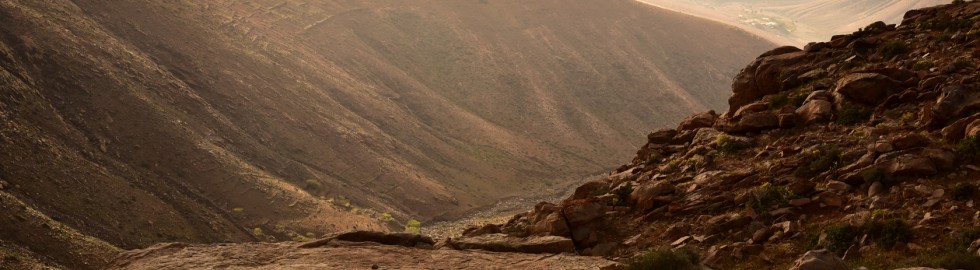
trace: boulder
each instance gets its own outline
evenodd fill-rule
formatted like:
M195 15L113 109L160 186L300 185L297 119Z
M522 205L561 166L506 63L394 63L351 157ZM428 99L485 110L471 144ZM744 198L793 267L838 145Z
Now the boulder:
M871 106L875 106L881 103L890 95L900 87L901 83L884 75L873 73L854 73L846 76L838 81L835 93L846 99L861 104Z
M466 237L472 237L482 235L490 234L501 233L501 225L495 224L488 224L481 226L474 226L467 229L463 231L462 235Z
M719 125L718 126L720 130L730 133L736 133L755 132L765 130L774 129L779 127L779 119L776 113L768 111L761 111L763 112L748 113L744 114L737 118L737 120L728 119Z
M605 214L605 203L594 200L581 200L579 201L574 201L570 202L564 207L563 212L569 224L573 227L579 225L587 224L601 217Z
M933 161L929 158L913 154L903 154L887 162L884 167L885 171L890 175L899 176L909 176L932 175L936 174L939 171Z
M511 252L540 254L545 253L555 254L564 253L575 253L575 246L571 239L563 237L553 236L537 236L522 238L513 237L503 234L489 234L475 237L466 237L454 239L448 244L456 249L463 250L483 250L495 252Z
M426 246L432 247L435 243L432 238L424 235L405 233L388 233L372 231L352 231L348 232L344 232L331 234L321 239L305 243L299 246L301 248L314 248L324 246L329 244L333 241L360 242L371 242L386 245L403 246L407 247Z
M733 92L733 96L729 99L730 108L726 116L730 117L734 115L736 110L747 104L754 102L767 95L775 94L783 90L782 83L784 79L782 75L793 66L806 61L810 58L806 53L795 47L780 47L763 54L740 72L734 79L732 88Z
M748 114L763 112L769 110L769 103L762 101L757 101L759 102L754 102L743 106L737 110L733 116L735 118L739 118Z
M600 191L609 189L610 184L606 181L602 180L597 180L588 182L578 187L573 194L570 199L573 200L577 200L590 198L596 195Z
M702 128L698 129L692 141L692 146L706 146L716 142L718 136L724 133L719 131L712 128Z
M816 99L805 103L805 104L796 110L796 113L802 120L804 124L809 124L821 121L829 120L833 111L833 105L830 101Z
M976 85L952 85L942 88L942 94L933 108L927 111L926 117L926 125L937 128L944 126L951 121L957 120L965 116L966 113L977 111L980 107L980 86Z
M638 211L645 211L652 210L656 204L656 198L668 194L673 193L675 189L673 185L665 181L651 183L650 182L644 183L635 188L630 197L630 203L634 205Z
M652 132L647 136L649 144L654 144L665 145L670 143L678 133L675 129L659 129Z
M718 116L714 110L702 113L693 115L686 118L680 123L677 129L679 131L695 130L695 129L711 127L714 125L718 117Z
M551 213L534 222L531 226L527 228L528 235L541 236L566 236L570 234L570 230L564 217L558 212Z
M931 139L927 136L917 133L912 133L899 136L892 140L891 144L898 150L904 150L913 148L924 147L931 145L933 143Z
M790 270L851 270L846 263L832 252L825 249L819 250L809 251L796 261Z

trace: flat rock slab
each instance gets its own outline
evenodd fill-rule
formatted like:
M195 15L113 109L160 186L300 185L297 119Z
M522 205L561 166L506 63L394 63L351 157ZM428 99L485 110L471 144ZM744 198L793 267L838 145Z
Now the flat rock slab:
M125 252L111 263L108 269L371 269L376 266L380 269L612 269L617 263L598 257L590 257L565 254L532 254L491 252L475 250L430 250L397 246L373 245L345 246L339 247L299 248L299 243L245 243L239 244L201 245L175 244L159 244L146 249Z

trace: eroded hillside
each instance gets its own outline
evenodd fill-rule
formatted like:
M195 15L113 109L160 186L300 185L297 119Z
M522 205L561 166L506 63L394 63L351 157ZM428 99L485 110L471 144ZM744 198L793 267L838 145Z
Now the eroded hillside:
M400 228L410 217L424 220L450 217L520 191L559 191L568 182L616 163L648 129L695 111L723 107L727 81L745 61L772 45L738 30L627 1L223 1L8 1L0 1L0 188L6 211L38 214L11 214L3 224L2 248L49 264L81 269L84 254L47 250L47 242L30 240L52 227L66 226L65 239L100 238L101 254L163 242L215 242L300 239L338 230ZM35 225L40 231L17 229Z

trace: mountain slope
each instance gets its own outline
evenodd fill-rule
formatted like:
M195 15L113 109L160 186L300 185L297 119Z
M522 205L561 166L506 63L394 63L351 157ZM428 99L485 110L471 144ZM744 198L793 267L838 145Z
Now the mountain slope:
M559 191L561 184L598 171L632 149L647 128L698 110L723 108L727 81L742 63L772 44L728 27L627 1L370 1L122 1L61 0L55 1L0 1L0 145L0 190L61 224L125 249L166 241L215 242L300 238L338 230L398 228L404 220L447 218L518 192L530 190ZM70 266L71 257L40 253L56 263ZM36 252L42 244L2 237Z

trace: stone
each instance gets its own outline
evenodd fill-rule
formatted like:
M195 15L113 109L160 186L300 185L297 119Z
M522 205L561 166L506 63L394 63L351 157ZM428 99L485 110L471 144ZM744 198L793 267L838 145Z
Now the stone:
M898 89L901 83L884 75L873 73L854 73L846 76L838 81L835 93L846 99L861 104L869 106L875 106L881 103L890 95Z
M563 212L568 223L572 226L587 224L605 215L605 203L593 200L584 200L582 201L574 201L569 203L564 207Z
M931 145L933 143L931 139L924 135L917 133L912 133L899 136L892 140L892 145L898 150L904 150L913 148L924 147Z
M462 250L483 250L495 252L513 252L539 254L547 253L551 254L566 253L575 253L575 246L570 238L554 236L539 236L523 238L512 237L505 234L489 234L475 237L466 237L454 239L451 245L457 249Z
M675 191L675 187L667 181L660 181L658 182L650 182L639 184L629 196L630 203L635 206L638 211L645 211L652 210L656 205L657 198L664 195L672 193Z
M719 126L721 130L730 133L737 133L756 132L765 130L774 129L779 127L779 118L775 113L768 111L764 111L762 112L749 113L741 116L735 121L724 121L724 124Z
M488 224L478 227L471 227L465 230L462 235L466 237L470 237L488 234L501 233L501 225L493 224Z
M875 181L869 186L868 193L867 192L868 197L873 197L879 195L880 195L885 191L884 187L879 181Z
M719 131L712 128L702 128L697 130L692 142L692 145L702 145L706 146L716 142L718 136L724 133Z
M824 100L813 100L806 103L795 111L795 112L805 124L811 124L817 122L829 120L832 115L833 109L833 105L831 102Z
M733 116L735 118L739 118L749 114L764 112L769 110L769 103L764 101L758 101L743 106L737 110Z
M372 231L352 231L330 234L321 239L305 243L299 246L301 248L314 248L327 245L334 241L359 242L372 242L386 245L410 247L415 247L421 244L432 246L436 243L432 238L424 235L407 233L388 233Z
M730 110L725 115L729 117L734 115L736 110L747 104L751 103L758 100L767 95L775 94L783 90L781 74L788 70L790 66L807 61L810 57L798 48L792 47L780 47L764 54L744 68L733 80L732 90L733 94L729 101Z
M899 156L888 162L887 166L885 166L885 170L888 174L898 176L910 176L933 175L939 171L931 159L917 155L911 154L905 154Z
M836 192L841 193L851 190L853 187L850 185L846 183L838 181L828 181L826 185L826 187L828 190Z
M527 228L527 233L531 235L542 236L552 235L553 236L566 236L570 234L570 229L567 222L561 214L560 212L555 212L550 214L535 222Z
M800 207L807 205L812 201L808 198L799 198L797 199L793 199L788 202L791 206Z
M851 270L846 263L832 252L825 249L819 250L809 251L796 261L790 270Z
M680 123L677 129L678 131L682 131L695 130L701 128L708 128L713 126L718 118L718 116L714 110L702 113L693 115L686 118Z
M966 113L976 111L980 106L980 85L950 85L942 88L942 94L933 108L927 111L926 118L926 125L933 127L940 127L947 123L964 117Z
M649 144L653 144L664 145L670 144L674 139L674 137L679 133L673 129L659 129L652 132L647 136Z
M665 230L663 232L664 237L671 239L676 239L684 236L688 236L691 230L691 225L686 222L678 222L671 225Z
M573 194L570 199L573 200L578 200L590 198L594 196L600 190L604 190L609 189L610 183L602 180L588 182L578 187Z

